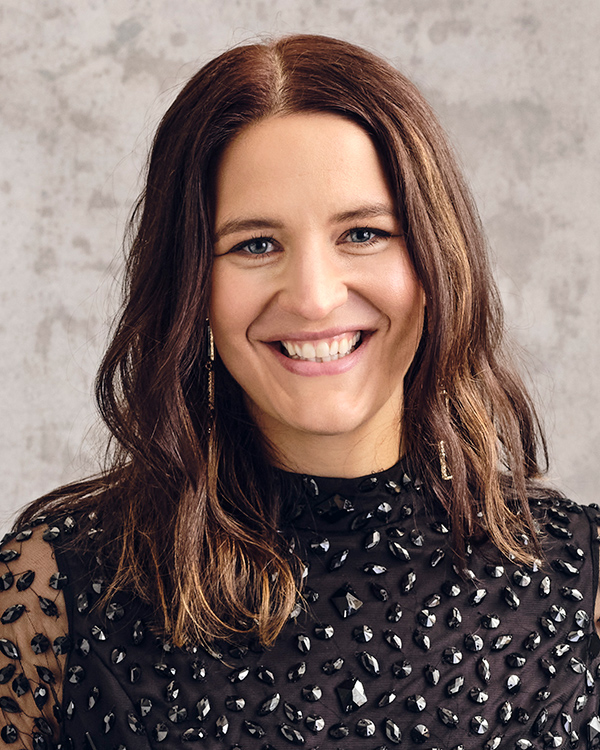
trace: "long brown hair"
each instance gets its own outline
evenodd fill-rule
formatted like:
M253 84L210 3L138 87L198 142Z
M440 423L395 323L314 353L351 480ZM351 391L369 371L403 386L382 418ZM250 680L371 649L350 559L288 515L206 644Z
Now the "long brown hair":
M379 153L397 204L408 249L427 298L426 328L406 379L401 441L411 467L449 511L458 556L471 536L486 534L502 553L528 563L539 554L527 497L540 472L538 453L546 459L545 443L531 402L504 354L502 310L488 264L484 240L471 198L434 114L411 82L381 59L346 42L319 36L291 36L274 42L236 47L208 63L187 83L162 120L154 140L145 188L130 221L133 238L127 268L124 308L96 380L96 394L100 412L112 435L109 465L103 475L62 488L37 501L21 517L26 522L48 508L92 508L101 513L105 537L110 543L115 567L114 588L130 587L162 613L160 626L178 643L254 633L266 644L273 641L294 606L298 588L294 560L281 545L277 531L280 494L259 433L246 412L240 389L217 359L214 425L210 413L205 365L211 266L211 184L222 149L246 126L274 114L311 111L336 113L359 124L371 137ZM443 440L452 481L440 478L439 443Z

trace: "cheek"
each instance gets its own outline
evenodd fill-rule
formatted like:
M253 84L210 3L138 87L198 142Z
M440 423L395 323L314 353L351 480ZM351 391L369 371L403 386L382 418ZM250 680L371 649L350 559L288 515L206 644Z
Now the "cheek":
M246 332L258 313L258 307L256 295L246 279L241 279L239 274L235 273L235 269L224 267L220 268L218 263L213 270L211 286L210 311L210 320L217 350L226 365L230 370L230 360L236 353L240 353L240 347L246 340Z

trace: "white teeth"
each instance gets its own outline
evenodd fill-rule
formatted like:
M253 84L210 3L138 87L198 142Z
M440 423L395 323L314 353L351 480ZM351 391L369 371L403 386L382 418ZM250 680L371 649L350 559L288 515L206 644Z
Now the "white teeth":
M330 347L326 342L322 341L317 343L315 350L315 356L319 358L324 358L330 356Z
M301 344L295 342L281 341L281 344L284 351L290 358L318 362L325 362L334 361L345 356L353 351L361 340L361 332L356 332L355 334L341 339L336 339L330 343L324 340L315 342L305 342Z
M315 347L309 342L307 342L302 345L302 350L301 348L302 353L301 355L303 359L315 359L316 355Z

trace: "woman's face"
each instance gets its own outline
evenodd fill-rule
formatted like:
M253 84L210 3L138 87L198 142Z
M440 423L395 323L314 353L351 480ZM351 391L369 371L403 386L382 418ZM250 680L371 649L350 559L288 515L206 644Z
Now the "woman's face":
M245 392L248 408L265 436L297 467L301 466L300 454L306 444L317 445L325 437L328 446L389 443L398 458L403 392L403 379L414 356L422 331L425 301L400 232L396 208L377 153L368 135L357 125L335 114L303 113L269 118L245 129L225 150L217 173L214 257L210 318L217 350L227 369Z

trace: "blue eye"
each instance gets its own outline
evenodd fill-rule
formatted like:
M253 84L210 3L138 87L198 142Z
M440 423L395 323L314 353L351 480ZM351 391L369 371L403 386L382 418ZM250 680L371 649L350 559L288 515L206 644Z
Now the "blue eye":
M272 241L268 238L256 238L245 243L239 248L253 255L262 255L272 251Z
M378 234L373 230L366 228L357 228L349 231L348 236L351 242L358 243L366 243L374 239Z

